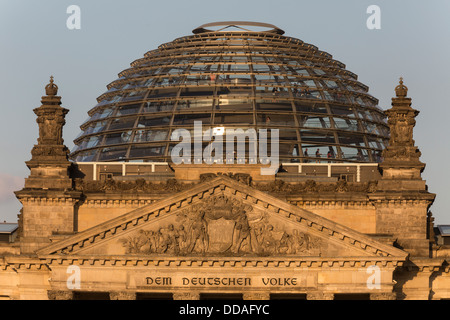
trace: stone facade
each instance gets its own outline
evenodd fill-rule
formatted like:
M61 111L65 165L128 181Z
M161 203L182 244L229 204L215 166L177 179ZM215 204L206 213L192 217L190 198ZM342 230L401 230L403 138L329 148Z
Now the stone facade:
M310 176L307 180L293 174L264 177L259 174L261 168L255 165L248 168L244 165L224 166L167 165L166 171L143 176L131 175L100 180L89 178L94 173L68 161L66 150L61 137L66 109L61 108L56 85L51 81L41 107L35 110L38 116L39 138L28 164L31 171L23 189L15 193L24 206L20 218L20 238L0 253L0 297L8 299L80 299L94 293L111 300L135 300L149 295L184 300L197 300L208 295L237 295L250 300L267 300L277 295L301 297L310 300L329 300L341 297L367 297L374 300L417 299L450 299L450 276L446 256L438 255L432 238L432 219L429 210L436 195L428 192L421 175L424 166L419 160L420 153L411 138L417 112L412 107L403 82L397 87L392 109L387 111L392 134L391 144L385 151L385 161L379 165L379 178L373 180L362 178L359 182L323 181Z

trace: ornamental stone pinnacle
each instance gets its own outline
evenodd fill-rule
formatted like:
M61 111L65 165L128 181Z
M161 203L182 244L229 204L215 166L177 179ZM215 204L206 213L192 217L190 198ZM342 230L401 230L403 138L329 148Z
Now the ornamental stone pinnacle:
M72 165L68 160L69 149L64 145L63 134L63 127L65 124L65 116L70 110L61 107L61 97L56 96L58 88L56 84L54 84L53 77L50 77L50 83L46 85L45 89L46 95L42 97L41 106L33 110L37 117L36 121L39 127L39 137L31 152L32 156L31 160L26 162L31 171L30 176L26 179L25 188L72 189L72 183L68 175L68 168Z
M420 174L426 165L419 160L421 154L413 139L413 129L416 123L415 117L420 113L411 107L411 98L406 97L408 88L403 83L403 78L400 78L399 84L395 89L396 97L392 98L392 108L384 112L388 118L388 123L390 130L390 138L388 147L383 152L384 161L379 165L383 173L383 179L396 179L421 180Z
M421 153L415 143L413 136L413 129L416 123L415 119L419 112L411 107L411 98L407 97L408 88L403 83L403 78L400 78L399 84L395 89L396 97L392 98L392 107L384 112L388 118L388 125L390 129L390 138L388 146L383 152L383 162L378 165L382 174L382 179L378 181L377 189L382 195L386 192L394 192L404 194L414 192L420 192L429 200L433 200L435 195L427 193L426 181L422 179L421 174L426 165L419 160ZM376 198L380 195L375 192L373 197ZM422 217L426 217L425 213Z
M24 189L15 192L16 196L23 205L22 213L19 217L21 233L20 249L22 253L33 253L39 248L49 244L53 235L58 234L72 234L76 227L74 223L74 204L79 200L81 193L73 190L70 173L72 165L68 158L68 149L64 144L62 137L62 132L65 121L65 116L69 110L61 107L61 97L56 96L58 88L51 77L50 82L45 88L46 95L41 98L42 105L33 110L37 116L39 131L38 143L32 149L32 159L26 162L31 174L25 180ZM58 291L49 295L50 299L58 298L60 294ZM60 295L66 298L70 296L63 291ZM35 202L30 199L42 199Z
M45 89L46 95L42 97L41 104L42 102L42 106L33 110L37 116L37 121L39 128L38 144L32 149L32 156L31 162L43 162L67 161L69 152L68 148L64 145L64 141L62 137L63 133L63 127L65 124L65 117L69 110L61 107L61 97L56 96L58 89L57 85L53 81L53 76L50 77L50 83L46 85Z

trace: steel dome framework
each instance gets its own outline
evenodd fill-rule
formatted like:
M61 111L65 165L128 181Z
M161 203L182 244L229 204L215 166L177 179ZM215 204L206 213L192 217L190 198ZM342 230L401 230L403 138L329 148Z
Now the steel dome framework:
M157 49L146 53L144 57L131 63L131 68L122 71L117 79L107 86L108 91L98 98L98 104L88 112L90 118L81 125L82 133L75 139L71 159L78 161L170 161L170 150L179 142L169 140L174 129L181 128L193 131L195 121L202 121L203 128L279 129L280 141L280 160L286 162L311 162L320 161L343 162L379 162L381 152L388 143L389 131L383 111L377 105L379 101L368 93L368 87L357 81L357 75L345 69L345 64L333 59L331 55L298 39L283 36L284 31L272 25L243 22L227 22L204 25L194 30L194 35L183 37L162 45ZM251 31L246 28L250 25L254 27L270 27L265 31ZM219 26L223 27L219 30L206 29Z

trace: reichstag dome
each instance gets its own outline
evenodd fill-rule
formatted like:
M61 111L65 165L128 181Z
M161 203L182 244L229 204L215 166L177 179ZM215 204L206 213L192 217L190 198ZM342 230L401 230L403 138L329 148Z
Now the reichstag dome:
M284 162L381 162L381 153L389 140L389 131L384 113L378 106L378 100L369 94L367 86L357 81L357 75L345 69L345 65L314 46L295 38L284 36L284 31L272 25L260 23L238 22L208 23L195 29L192 35L179 38L145 54L142 58L131 63L131 67L119 73L118 78L107 86L108 90L98 98L98 104L88 112L89 118L81 126L82 131L74 142L71 159L78 162L99 161L132 161L169 162L171 149L179 142L169 140L174 129L181 128L193 131L195 121L201 121L204 129L222 130L227 128L258 129L279 129L279 146L280 160Z

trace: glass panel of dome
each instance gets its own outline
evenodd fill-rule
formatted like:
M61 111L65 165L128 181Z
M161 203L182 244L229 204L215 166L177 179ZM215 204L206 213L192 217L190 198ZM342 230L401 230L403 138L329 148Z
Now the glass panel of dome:
M127 84L122 87L122 90L131 89L136 87L138 85L135 83L129 83L131 84Z
M368 138L368 141L369 147L373 148L380 149L382 148L381 141L380 139L376 139L372 140L373 139Z
M125 129L133 127L136 120L136 116L132 117L122 118L113 119L108 129L109 130Z
M80 162L85 162L94 161L97 154L97 151L95 150L87 150L89 151L84 151L78 154L76 158L75 157L75 161Z
M87 148L91 148L96 146L103 140L103 136L93 136L95 137L91 137L86 140L86 145L83 147Z
M383 158L382 157L381 151L373 151L372 154L372 161L374 161L378 163L382 162Z
M253 110L253 104L249 101L245 100L241 100L235 99L237 100L231 100L221 99L220 101L224 103L222 105L222 103L215 106L215 110L218 112L236 111L245 112L249 112Z
M180 126L187 125L192 126L190 125L194 125L194 121L201 121L203 125L204 124L210 124L211 122L211 114L201 113L203 114L179 114L175 115L173 122L173 125Z
M309 130L301 129L300 134L302 142L312 142L329 143L334 144L335 140L334 135L325 135L324 136L323 131L312 130L308 129Z
M134 158L137 157L149 157L160 156L164 155L165 147L157 146L153 147L149 145L145 145L147 146L132 146L130 152L130 157Z
M355 97L357 98L355 99L358 104L363 105L364 105L364 102L361 97L357 96L359 97Z
M100 101L96 106L96 107L108 105L108 104L112 103L111 101L107 99L104 99Z
M258 111L259 110L267 111L268 110L279 111L283 110L288 111L292 111L292 107L291 103L279 102L281 101L276 102L276 103L269 100L255 100L258 102L256 107Z
M217 124L253 124L253 115L251 114L235 114L219 113L215 113L214 123Z
M367 150L363 149L358 149L357 151L356 160L359 161L368 161L368 155Z
M249 72L250 66L247 64L235 64L231 66L230 71L245 72Z
M115 133L106 135L105 141L105 145L120 144L129 142L131 134L131 131L126 131L128 132Z
M339 88L338 84L335 81L331 80L323 80L323 81L328 88L337 89Z
M269 72L270 70L269 66L265 65L255 64L253 64L253 71L256 72Z
M159 141L163 141L167 140L168 132L168 130L138 130L137 132L136 130L134 137L133 142L142 142Z
M173 103L175 102L145 102L144 105L142 112L143 113L165 112L167 112L172 111L174 106Z
M102 149L98 160L101 161L116 159L121 159L125 157L128 147L110 147L108 148L104 148Z
M335 97L336 96L335 93L331 93L325 90L323 91L322 92L326 100L336 100Z
M341 148L341 157L342 159L353 160L357 160L357 150L356 148L342 147Z
M343 92L340 92L340 91L336 93L334 97L335 101L341 102L343 103L347 103L349 100L346 94L341 93Z
M378 130L376 125L368 122L362 122L362 125L365 132L372 134L379 134Z
M279 145L279 152L280 154L292 156L293 152L294 152L295 144L289 143L285 143L281 142Z
M388 128L382 126L378 126L378 130L380 134L381 135L385 137L389 137L389 132ZM383 143L384 145L384 142Z
M328 113L327 107L325 105L321 104L312 104L306 103L302 101L295 101L296 109L297 109L297 113L303 114L304 112L305 114L312 113Z
M177 110L191 109L191 108L196 110L197 111L207 110L211 110L213 101L211 100L204 100L197 99L195 100L187 100L179 101L177 106Z
M106 130L107 126L109 121L98 121L100 122L96 122L92 127L92 132L90 133L98 133L103 131Z
M290 140L288 141L294 140L296 141L298 137L297 136L297 131L294 129L286 129L282 128L284 129L279 130L279 137L280 141L285 140Z
M376 114L374 114L367 110L359 110L359 113L361 117L367 120L372 121L377 121L378 118Z
M155 90L150 93L149 94L146 99L166 98L174 97L178 94L177 93L174 89L175 88L169 88L165 89L163 88L161 89Z
M324 128L329 128L331 127L330 120L328 117L317 117L311 116L313 117L302 116L298 116L300 126L303 127Z
M312 70L315 74L320 75L325 75L326 73L326 72L320 69L314 69Z
M71 154L72 152L72 154L79 150L80 149L81 149L79 145L75 145L75 147L74 145L70 151Z
M349 107L337 106L331 106L331 113L334 115L339 116L344 116L352 118L356 118L353 108Z
M261 85L269 85L275 82L275 78L272 76L268 74L258 74L258 73L254 75L256 80L260 82L257 82Z
M131 105L123 105L118 107L117 110L116 116L134 114L138 112L141 106L141 104L133 104Z
M145 116L143 116L139 118L137 127L142 127L161 126L167 126L170 124L171 116L159 117Z
M365 143L362 135L355 135L345 134L341 132L338 134L338 138L341 145L345 145L347 146L351 145L358 146L365 146Z
M274 125L289 126L295 126L296 124L293 116L289 114L284 115L276 114L266 114L264 115L258 115L258 124L264 124L269 126Z
M96 113L91 117L91 121L99 119L103 119L103 118L111 116L115 109L113 108L107 108L102 110L101 110Z
M358 121L353 119L346 119L334 117L335 128L340 130L359 131L360 131L360 129L358 125Z
M142 87L146 87L150 86L153 83L155 79L153 78L149 78L151 79L147 79L143 80L141 85Z

